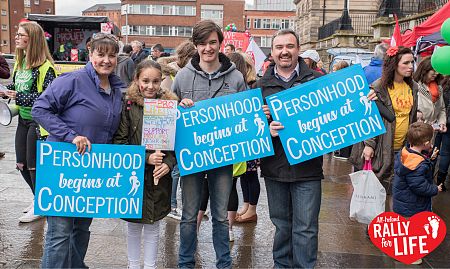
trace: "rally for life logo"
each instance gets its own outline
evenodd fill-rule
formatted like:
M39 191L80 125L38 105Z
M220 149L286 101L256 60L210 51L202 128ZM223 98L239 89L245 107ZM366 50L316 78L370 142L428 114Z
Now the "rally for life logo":
M407 219L393 212L384 212L373 219L369 226L369 235L374 245L387 255L405 264L410 264L428 255L442 243L446 234L446 226L444 221L437 215L431 212L421 212Z

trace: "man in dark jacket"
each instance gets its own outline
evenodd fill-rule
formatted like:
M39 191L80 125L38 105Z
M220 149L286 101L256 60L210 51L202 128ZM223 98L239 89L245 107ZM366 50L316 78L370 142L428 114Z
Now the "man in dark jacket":
M122 51L123 52L118 55L118 62L115 70L115 74L119 76L121 79L126 85L127 87L132 83L135 68L135 64L130 55L132 51L132 46L130 45L125 45L122 50Z
M5 58L0 54L0 78L4 79L8 79L10 76L10 71L9 66ZM2 158L5 156L5 152L0 152L0 158ZM5 96L3 92L0 91L0 97L1 97Z
M143 60L147 58L149 54L145 49L144 51L144 44L141 42L137 40L135 40L131 42L132 49L133 51L131 55L131 58L134 62L136 66Z
M318 219L321 201L321 181L324 177L322 167L322 157L315 158L295 165L290 166L278 135L278 130L283 128L280 122L271 121L270 128L275 155L261 159L261 171L264 178L267 192L270 218L272 222L276 227L273 246L274 268L313 268L316 264L318 245ZM305 62L299 56L299 37L293 30L281 30L273 36L271 54L275 63L269 66L263 77L259 80L258 84L262 89L263 97L278 93L297 85L304 83L322 75L308 68ZM270 114L266 106L265 111L270 120Z

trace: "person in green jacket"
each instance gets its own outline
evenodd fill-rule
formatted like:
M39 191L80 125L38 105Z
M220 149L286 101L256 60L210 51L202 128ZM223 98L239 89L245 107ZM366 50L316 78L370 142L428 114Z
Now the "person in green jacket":
M144 268L156 268L157 254L159 235L159 221L167 215L171 210L170 204L172 183L171 171L176 162L174 152L162 151L146 151L146 162L144 180L144 191L142 219L126 219L128 222L127 243L128 241L128 268L132 269L140 268L140 258L141 238L142 230L144 230ZM158 63L151 60L143 60L136 68L134 80L128 89L123 107L120 124L114 138L114 144L122 144L141 145L143 122L143 112L144 98L151 99L156 99L177 100L177 96L173 92L161 88L162 75L161 67ZM156 185L153 183L155 178L160 182Z

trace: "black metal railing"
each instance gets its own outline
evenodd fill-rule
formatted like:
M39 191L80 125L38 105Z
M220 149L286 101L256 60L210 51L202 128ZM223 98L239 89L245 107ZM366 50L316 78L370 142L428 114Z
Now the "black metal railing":
M340 18L338 18L318 28L318 39L320 40L328 37L333 35L339 28L340 22Z
M400 17L404 17L421 13L425 12L434 11L440 8L450 0L383 0L380 4L378 16L389 16L389 14L396 14Z
M376 21L376 15L364 14L350 14L351 22L353 29L355 34L373 34L373 28L370 26ZM331 36L336 33L340 27L341 19L342 18L338 18L318 28L318 39L320 40Z

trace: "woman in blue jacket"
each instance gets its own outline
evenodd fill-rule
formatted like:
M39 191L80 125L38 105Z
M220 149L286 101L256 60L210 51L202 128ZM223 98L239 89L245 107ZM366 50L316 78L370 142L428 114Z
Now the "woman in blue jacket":
M64 74L56 79L38 99L32 109L33 118L49 132L48 141L66 142L75 144L79 153L83 154L91 149L91 144L110 144L119 125L121 109L121 88L125 87L118 76L113 74L117 61L117 55L119 48L116 37L112 35L99 33L92 37L90 49L90 61L83 69L70 73ZM83 261L86 254L90 236L89 228L92 222L92 218L76 218L47 216L48 225L42 261L42 268L88 268Z

